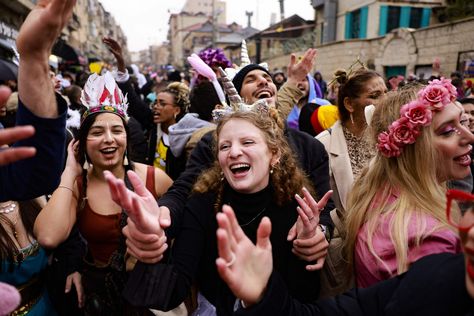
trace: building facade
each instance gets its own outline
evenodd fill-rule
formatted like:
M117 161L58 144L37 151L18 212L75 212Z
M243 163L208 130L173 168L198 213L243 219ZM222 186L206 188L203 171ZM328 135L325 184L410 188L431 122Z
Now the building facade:
M61 35L53 49L53 53L61 58L61 62L67 65L87 66L88 61L101 60L108 62L113 61L113 57L102 42L102 37L107 36L114 38L121 44L124 51L125 58L129 61L126 36L111 14L106 11L98 0L77 0L70 23L64 29ZM0 2L0 54L9 55L9 46L16 47L15 42L21 25L30 11L34 8L37 0L9 0Z

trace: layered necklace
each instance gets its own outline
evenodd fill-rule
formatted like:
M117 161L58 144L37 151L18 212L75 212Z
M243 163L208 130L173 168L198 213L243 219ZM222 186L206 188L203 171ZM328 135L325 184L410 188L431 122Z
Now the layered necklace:
M10 201L2 205L0 205L0 214L7 214L11 213L16 210L18 203L14 201Z

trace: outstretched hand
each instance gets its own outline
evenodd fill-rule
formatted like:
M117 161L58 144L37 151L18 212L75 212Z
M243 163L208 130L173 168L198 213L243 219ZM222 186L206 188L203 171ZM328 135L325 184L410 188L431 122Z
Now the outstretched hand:
M13 162L24 159L32 157L36 154L36 150L34 147L5 147L0 149L0 166L6 165ZM30 137L34 135L35 131L32 126L17 126L17 127L2 129L0 131L0 147L13 143L17 141L25 139Z
M329 244L325 237L325 235L319 226L320 213L327 203L333 192L332 190L328 191L319 202L316 202L307 189L303 187L303 198L296 194L296 199L299 205L297 211L299 215L297 221L288 234L288 241L293 240L293 253L302 259L309 262L317 261L315 262L317 263L305 266L309 270L317 270L323 267Z
M17 39L17 46L21 59L28 58L29 56L38 54L41 55L46 53L48 56L55 42L61 33L61 31L71 18L73 10L76 0L40 0L38 3L28 15L22 26Z
M263 218L257 230L257 241L255 246L244 233L239 225L231 206L223 205L223 212L216 214L218 224L217 237L219 258L216 261L217 269L221 277L227 284L235 296L243 301L247 307L258 303L262 298L273 269L272 247L270 242L271 224L270 220L266 217Z
M305 79L305 78L312 70L314 63L315 58L317 54L317 49L309 48L302 57L301 61L297 62L295 54L291 54L290 61L288 68L288 82L296 85L299 82Z
M108 183L113 200L128 212L128 225L122 230L127 239L127 251L142 262L151 263L158 262L167 248L166 237L163 228L169 225L169 218L164 221L160 219L161 213L160 208L152 194L146 188L137 174L132 171L128 171L127 175L135 191L128 190L123 180L116 178L110 171L104 171L104 175Z
M103 42L107 47L109 51L113 54L117 61L117 67L119 71L124 72L126 71L122 48L119 43L115 40L109 37L104 37L102 40Z

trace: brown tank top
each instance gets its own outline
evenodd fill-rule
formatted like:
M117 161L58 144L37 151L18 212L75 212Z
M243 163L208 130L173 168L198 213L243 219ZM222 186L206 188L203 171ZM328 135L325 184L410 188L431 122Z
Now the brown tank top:
M106 265L114 251L118 248L119 241L121 233L120 222L121 213L106 215L96 213L90 206L86 198L86 201L84 207L78 214L77 225L84 239L87 241L89 253L96 264L102 265ZM154 168L153 166L147 166L146 184L146 188L156 197L155 187ZM82 192L82 177L77 177L77 183L79 192Z

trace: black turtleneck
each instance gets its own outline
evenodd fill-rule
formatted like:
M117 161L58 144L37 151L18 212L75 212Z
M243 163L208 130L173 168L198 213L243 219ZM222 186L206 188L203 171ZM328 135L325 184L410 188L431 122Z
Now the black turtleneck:
M215 192L190 196L187 204L181 231L174 241L171 257L173 270L177 275L177 281L168 288L171 294L167 307L172 308L181 303L189 292L190 285L195 282L201 292L217 309L219 315L232 315L235 298L226 285L220 278L217 272L215 261L218 257L216 235L217 225L214 204L216 200ZM232 206L244 231L249 238L255 242L257 228L263 216L268 216L272 222L272 231L271 238L274 263L274 271L277 271L285 282L292 296L304 302L308 302L317 298L319 293L319 272L307 272L305 268L307 263L299 259L291 252L292 246L286 239L289 230L297 219L296 204L294 200L282 206L276 206L273 187L270 185L261 191L251 194L238 193L226 185L223 194L222 202Z

